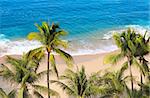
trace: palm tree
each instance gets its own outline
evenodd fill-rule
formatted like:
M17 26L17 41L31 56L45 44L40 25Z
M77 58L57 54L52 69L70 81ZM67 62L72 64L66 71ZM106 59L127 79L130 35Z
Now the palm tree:
M85 68L82 66L81 70L77 69L77 71L75 72L69 69L66 70L64 75L60 76L60 78L62 81L58 80L60 81L55 80L51 80L51 83L56 83L54 84L60 85L61 88L68 94L76 97L77 98L84 98L92 95L96 95L97 93L97 87L94 85L93 84L91 79L87 77L86 73L85 72ZM65 83L63 82L64 79Z
M16 94L16 90L15 89L8 93L8 95L1 87L0 89L0 97L3 98L15 98Z
M136 51L136 46L135 48L134 43L135 41L137 36L135 32L129 28L126 32L123 32L120 34L117 33L113 35L113 37L117 46L121 49L121 52L119 54L111 55L108 57L106 57L105 62L106 63L110 63L114 64L120 60L121 59L125 57L127 58L128 66L130 70L131 84L131 88L133 92L133 77L131 69L131 64L132 66L134 59L135 61L134 56L134 55Z
M38 49L34 50L32 50L28 52L29 53L23 55L22 58L17 59L9 56L7 58L7 62L12 66L7 66L3 64L0 67L0 76L1 76L5 79L11 82L11 83L18 84L17 93L17 98L31 98L33 95L37 97L38 98L45 98L42 95L42 93L49 91L48 93L54 96L58 96L58 93L56 91L49 89L48 91L48 88L42 85L40 85L36 84L41 77L47 73L47 71L37 72L37 70L39 66L39 62L42 58L44 54ZM33 92L31 96L31 91ZM32 60L31 58L32 56Z
M142 84L143 84L143 75L146 76L144 75L150 71L148 66L148 62L145 58L144 56L148 54L149 54L150 50L149 46L150 48L149 43L150 38L149 36L147 40L146 37L147 32L145 32L144 36L140 34L138 34L138 36L136 40L135 47L136 45L136 50L135 57L138 57L139 61L141 65L141 81L140 79L141 83ZM141 87L141 92L142 90L142 86Z
M37 24L36 25L38 29L39 32L32 32L28 35L28 39L31 40L37 40L42 43L43 46L39 48L42 48L40 49L47 52L47 83L48 91L50 87L49 80L49 76L50 62L51 60L51 66L57 75L58 78L58 73L55 62L55 58L52 52L56 52L57 53L66 61L67 65L72 65L71 62L72 64L72 59L71 55L67 54L67 53L60 49L59 49L62 45L62 47L66 48L67 44L67 42L63 40L60 39L60 37L66 35L66 32L60 29L58 25L53 23L52 24L52 25L47 24L49 23L43 22L41 26ZM49 92L48 94L48 98L50 98ZM59 45L60 47L58 47Z
M104 91L101 93L101 97L99 98L106 98L104 97L111 98L120 98L122 95L122 97L126 95L124 94L127 94L127 89L128 91L127 87L126 82L128 78L128 76L124 76L124 71L128 68L128 64L126 63L125 62L123 66L119 71L113 72L106 72L102 77L100 81L98 81L100 85L99 84L99 88L104 87L106 88L102 90Z

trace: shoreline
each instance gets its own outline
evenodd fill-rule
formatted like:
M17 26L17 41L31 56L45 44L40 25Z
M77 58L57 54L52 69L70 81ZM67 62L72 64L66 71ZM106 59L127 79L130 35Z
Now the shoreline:
M70 54L77 55L94 54L100 53L111 52L117 49L118 49L115 44L112 40L112 34L116 32L120 32L125 30L129 27L133 28L134 30L143 34L147 29L148 33L148 37L150 35L150 31L149 26L144 27L146 26L134 25L126 25L123 27L118 27L119 29L112 28L114 29L109 28L105 30L104 31L106 32L100 31L94 31L88 35L83 38L80 39L80 36L76 38L70 38L72 39L71 41L69 37L68 39L67 37L69 44L69 48L67 50ZM23 52L27 52L29 50L34 49L42 45L39 42L35 41L30 41L25 38L9 39L8 40L7 35L1 34L0 35L0 57L4 56L5 55L13 55L17 54L19 55L23 53Z
M82 55L95 54L109 52L116 50L117 48L111 40L112 39L106 40L108 39L103 40L105 39L88 39L88 41L85 41L84 39L82 40L75 40L67 42L69 43L69 44L67 49L62 49L64 50L68 53L74 55ZM0 44L1 48L0 46L0 57L2 57L6 55L20 55L29 51L30 50L37 48L41 46L40 42L33 40L34 41L30 41L26 39L22 39L20 40L8 41L4 41L4 42L0 40L1 43Z

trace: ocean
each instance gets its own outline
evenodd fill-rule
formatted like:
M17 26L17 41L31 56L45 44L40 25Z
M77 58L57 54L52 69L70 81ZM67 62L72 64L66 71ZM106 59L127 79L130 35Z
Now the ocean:
M112 37L112 33L116 32L120 32L130 27L134 28L137 32L143 33L147 30L150 35L150 0L0 0L0 56L12 54L21 54L29 50L40 46L41 44L36 41L28 41L26 38L27 34L33 31L37 31L34 24L36 23L40 24L43 20L51 23L54 22L59 24L61 28L65 29L69 34L68 36L63 39L69 40L70 44L69 48L67 51L72 54L84 54L104 52L113 51L117 48L111 38Z

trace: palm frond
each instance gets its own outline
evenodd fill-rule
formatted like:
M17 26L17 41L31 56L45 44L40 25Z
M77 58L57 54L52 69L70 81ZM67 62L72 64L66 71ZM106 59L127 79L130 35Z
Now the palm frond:
M72 89L68 86L62 82L55 80L50 80L51 83L54 83L60 86L63 90L67 92L67 94L72 95L73 94L74 96L75 93L73 89Z
M68 42L64 40L58 39L60 38L55 38L54 44L56 45L54 46L61 46L66 49L67 47L68 49Z
M104 59L104 64L115 64L125 56L121 53L119 53L117 54L107 55Z
M116 44L119 48L122 47L122 42L120 38L120 35L117 33L116 32L113 36L113 40L114 39Z
M50 32L50 28L48 23L44 22L42 22L42 27L44 28L43 31L47 34L51 33Z
M41 93L44 92L44 93L48 92L48 88L46 86L38 85L34 85L36 84L32 85L35 90L41 92ZM49 92L51 96L59 96L59 93L51 89L49 91L51 92Z
M45 71L42 71L36 74L38 78L36 79L40 79L44 76L47 75L47 70L43 70ZM49 71L51 75L53 73L51 69Z
M28 40L40 40L41 37L39 33L35 32L32 32L27 36Z
M140 63L139 64L137 60L134 56L133 60L133 64L137 66L140 70L145 77L145 73L146 73L143 67Z
M14 57L7 56L7 59L8 63L9 63L17 69L20 69L25 72L29 72L28 71L25 67L21 66L22 63L21 60L13 58Z
M25 59L29 61L27 61L28 63L28 68L33 69L34 69L35 73L36 73L39 67L40 63L41 60L45 57L44 48L45 47L41 47L34 49L29 51L29 52L25 54Z
M118 72L119 75L118 78L122 78L123 76L124 71L127 70L128 66L128 62L124 62L121 68Z
M0 90L0 97L4 98L8 98L7 94L5 92L1 87Z
M10 70L6 65L2 64L0 67L1 72L0 70L0 77L1 75L4 79L12 81L12 82L15 81L15 73Z
M57 76L58 77L59 77L58 70L57 70L55 58L53 54L50 54L50 60L52 68L52 72L53 70Z
M69 33L65 32L67 31L61 30L57 32L57 37L60 36L65 36Z
M60 78L62 80L68 80L74 82L74 77L76 77L76 73L74 72L70 69L66 69L64 75L61 75Z
M26 74L22 79L22 85L24 85L26 83L28 78L29 78L30 74L31 73L26 73Z
M72 66L73 62L73 59L71 55L67 53L60 49L55 48L54 51L57 53L64 59L68 66L72 67L73 65Z
M38 47L40 48L33 49L26 53L26 58L30 59L34 58L38 60L40 60L44 57L44 53L43 48L45 47Z
M34 90L33 94L37 97L35 98L44 98L38 91Z
M128 46L134 55L135 51L136 53L136 48L132 41L130 39L128 42Z
M8 94L8 98L16 98L16 93L17 93L15 89L13 90Z
M35 25L39 31L40 34L43 35L44 35L44 33L43 29L40 25L36 24Z

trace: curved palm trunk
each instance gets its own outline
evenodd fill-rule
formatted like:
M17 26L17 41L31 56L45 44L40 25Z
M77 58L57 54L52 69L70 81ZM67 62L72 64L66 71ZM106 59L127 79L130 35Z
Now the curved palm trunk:
M141 84L143 84L143 76L141 72ZM142 90L142 85L141 87L141 92Z
M49 66L50 64L49 60L50 56L50 52L48 52L48 53L47 57L48 55L47 60L47 81L48 93L48 98L50 98L50 94L49 91L50 93L50 89L49 76L49 68L50 70Z
M141 72L140 79L141 84L143 84L143 76ZM140 64L142 64L142 59L140 59ZM141 89L142 92L142 85L140 89Z
M141 84L143 84L143 76L141 72ZM142 64L142 61L140 59L140 64ZM143 89L141 85L141 90L142 91L143 91L142 88Z
M131 89L133 92L133 77L131 67L131 59L128 59L128 64L130 71L131 83Z

